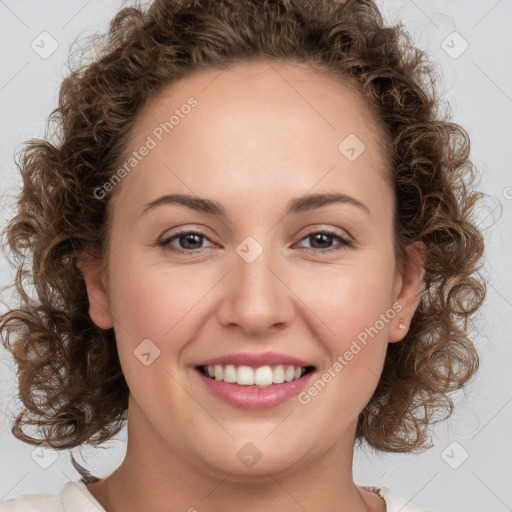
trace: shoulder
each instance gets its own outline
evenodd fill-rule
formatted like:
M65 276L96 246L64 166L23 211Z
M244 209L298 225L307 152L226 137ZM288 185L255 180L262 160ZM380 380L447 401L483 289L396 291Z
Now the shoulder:
M104 512L104 510L89 491L83 482L66 482L59 494L26 494L14 499L10 499L0 503L0 512Z
M386 506L386 512L436 512L435 510L428 508L423 508L416 505L409 500L395 493L386 487L360 486L363 489L374 492L384 499Z
M10 499L0 503L0 512L44 512L61 512L65 509L63 509L58 495L44 494L34 494L30 495L26 494L14 499Z

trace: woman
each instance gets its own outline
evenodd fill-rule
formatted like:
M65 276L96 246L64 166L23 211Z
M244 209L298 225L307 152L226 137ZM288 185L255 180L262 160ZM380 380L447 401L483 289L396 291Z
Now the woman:
M414 511L421 510L386 488L356 486L351 475L354 442L365 442L379 451L414 452L428 447L428 426L451 412L450 392L465 385L479 362L469 335L468 321L482 303L486 288L476 276L483 250L482 236L471 219L478 193L471 191L472 175L467 137L461 128L437 115L428 66L399 27L385 27L374 2L205 0L178 2L155 1L148 9L127 8L118 13L96 59L64 79L55 118L60 140L29 142L21 166L24 182L17 213L5 231L12 252L33 254L32 278L40 300L31 303L23 288L25 275L16 279L23 304L3 315L0 325L20 370L20 399L36 418L20 415L12 429L15 437L36 445L41 441L22 432L23 425L39 425L49 446L65 449L87 442L98 446L128 424L128 447L124 462L109 478L97 479L81 469L83 481L67 483L59 496L26 496L0 505L1 512L32 502L36 510L226 510ZM36 389L47 399L34 408Z

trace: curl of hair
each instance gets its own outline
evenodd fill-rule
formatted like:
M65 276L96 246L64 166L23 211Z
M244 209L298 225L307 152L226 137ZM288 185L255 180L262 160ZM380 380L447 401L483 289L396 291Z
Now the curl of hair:
M387 157L396 192L395 239L397 262L402 265L406 246L417 239L426 245L423 295L404 341L389 345L382 377L372 398L359 417L356 436L377 450L400 452L425 449L428 425L450 415L453 405L449 393L464 386L478 368L478 355L469 336L468 322L485 298L485 285L479 276L484 239L471 218L481 194L473 190L474 169L469 159L469 138L462 128L440 117L435 92L435 75L424 54L413 46L402 26L386 27L373 1L295 0L156 0L148 7L123 8L112 21L108 33L92 41L95 56L89 63L77 63L61 84L58 108L51 113L48 125L54 127L54 141L28 140L18 164L23 181L15 215L4 230L17 270L14 284L21 303L0 317L3 344L13 355L18 368L19 397L25 408L17 417L11 432L20 440L36 445L42 441L23 432L24 426L37 426L45 442L57 449L71 448L86 442L97 446L115 435L125 423L129 392L118 358L113 329L102 330L89 317L85 282L76 263L85 250L104 257L108 254L109 212L110 197L98 197L97 191L110 180L121 161L134 122L145 102L169 83L199 69L224 67L253 59L301 62L353 85L365 97L389 140ZM28 286L34 287L35 299L28 294Z

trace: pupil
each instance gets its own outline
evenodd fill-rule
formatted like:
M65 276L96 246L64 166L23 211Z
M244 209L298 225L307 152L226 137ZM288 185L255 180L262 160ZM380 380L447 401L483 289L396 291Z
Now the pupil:
M331 237L332 239L331 235L320 233L317 234L310 237L314 241L311 246L315 247L315 243L316 245L318 241L322 245L322 243L327 244L327 247L331 244L329 244ZM323 246L319 248L327 248Z
M185 248L191 249L195 249L200 248L201 244L201 236L203 235L195 234L188 234L180 236L180 244ZM195 242L198 246L193 246L194 244ZM192 244L192 247L189 245Z

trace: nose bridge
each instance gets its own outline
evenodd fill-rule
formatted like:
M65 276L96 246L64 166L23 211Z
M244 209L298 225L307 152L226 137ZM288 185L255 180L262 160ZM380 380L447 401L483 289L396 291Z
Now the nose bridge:
M224 324L234 323L238 324L245 330L255 332L269 328L277 324L283 324L289 322L292 309L288 290L279 277L277 257L271 247L265 247L252 237L248 237L236 247L233 263L234 268L229 277L230 282L227 291L223 297L221 320Z

